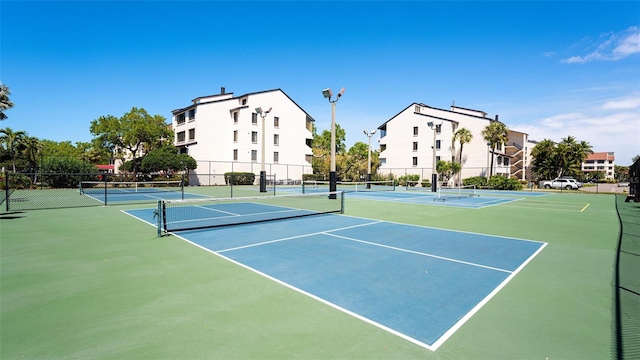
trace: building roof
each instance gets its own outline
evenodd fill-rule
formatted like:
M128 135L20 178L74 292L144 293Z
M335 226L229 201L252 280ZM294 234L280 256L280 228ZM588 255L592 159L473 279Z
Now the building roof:
M454 114L459 115L463 115L468 117L491 121L495 121L495 120L487 117L475 115L468 113L461 112L457 112L447 109L443 109L434 107L421 103L414 102L408 106L403 109L388 120L376 128L381 129L389 122L411 107L418 106L434 109ZM458 123L455 120L438 117L432 115L422 114L417 114L429 117L435 118ZM472 110L472 111L481 113L485 113L484 112L476 110ZM455 107L459 109L465 109L460 107Z
M279 91L283 94L305 114L311 121L315 121L312 117L289 96L285 92L279 88L276 89L266 90L248 93L241 95L232 97L233 93L228 93L224 92L218 95L228 97L220 98L222 99L200 102L196 100L211 97L215 97L216 95L212 95L200 97L194 99L194 104L187 107L173 110L172 113L173 115L189 110L198 106L199 105L214 103L222 102L232 100L237 100L237 99L253 95L271 92Z
M587 160L607 160L614 161L615 159L614 152L595 152L593 153L588 155L586 159Z

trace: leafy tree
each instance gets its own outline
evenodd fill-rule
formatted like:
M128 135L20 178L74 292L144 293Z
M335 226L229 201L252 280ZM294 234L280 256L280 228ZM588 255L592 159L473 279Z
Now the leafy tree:
M8 118L4 112L9 109L13 107L15 105L10 101L9 97L11 94L9 87L4 84L0 83L0 120L4 120Z
M314 126L312 146L312 154L313 152L312 166L315 174L322 174L327 180L330 172L331 154L331 130L324 130L321 134L317 134ZM339 165L341 166L339 159L345 152L346 147L345 144L346 132L336 123L335 139L336 151L335 149L336 159L336 177L341 178L337 175L340 174Z
M482 132L483 137L488 143L492 150L491 154L490 171L489 177L493 176L493 168L495 152L497 145L504 145L508 140L508 129L504 123L497 121L492 121Z
M38 158L41 153L41 150L43 146L42 142L38 139L34 137L25 136L22 141L22 151L29 165L29 168L35 171L38 166ZM36 174L34 173L33 177L33 181L36 182Z
M4 129L0 129L0 144L2 144L6 152L9 156L11 160L13 173L16 171L16 158L19 153L22 149L22 141L27 135L25 131L14 131L8 127Z
M550 179L554 177L556 169L555 167L554 160L556 145L552 140L544 139L534 146L534 147L531 151L531 155L533 158L531 163L532 169L530 169L542 179Z
M131 156L133 165L133 172L136 173L138 164L136 160L140 152L144 156L150 151L161 147L163 144L172 142L173 136L173 132L166 124L166 119L159 115L151 116L145 109L133 107L130 111L119 118L111 115L103 116L91 122L90 131L96 138L94 140L100 143L102 147L112 150L115 156L125 161L127 156Z
M587 156L593 152L589 143L585 141L578 142L575 137L569 136L562 139L561 143L556 143L548 139L545 139L537 144L532 150L531 154L533 158L532 165L532 171L538 175L541 179L550 179L565 175L578 176L581 174L581 166Z
M57 157L48 157L43 159L43 167L47 169L47 173L42 176L43 181L50 186L58 188L76 188L81 180L93 180L98 172L96 166L76 158L60 156Z
M461 168L459 163L451 161L447 161L439 160L436 164L436 171L440 176L442 184L449 181L451 177L459 172Z
M368 152L369 148L368 145L363 142L356 142L345 154L340 156L340 177L358 181L359 180L365 178L368 171ZM373 175L379 165L378 151L371 151L371 171Z
M197 161L188 155L179 153L179 149L172 145L167 145L151 151L142 159L140 170L144 172L164 172L171 173L175 171L192 170L197 169Z

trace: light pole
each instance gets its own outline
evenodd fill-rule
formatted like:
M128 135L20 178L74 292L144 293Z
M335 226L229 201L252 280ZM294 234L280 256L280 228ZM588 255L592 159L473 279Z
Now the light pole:
M368 160L367 165L368 163L367 182L367 189L370 189L371 183L370 185L371 179L371 149L370 151L371 143L371 137L376 133L376 129L369 132L365 130L364 129L364 133L368 138Z
M265 158L265 119L267 115L272 109L271 106L267 111L263 111L261 107L255 109L257 114L261 116L262 120L261 151L261 160L260 183L260 192L266 192L266 181Z
M432 122L428 122L427 124L429 128L433 129L433 135L432 158L432 180L431 178L432 185L431 183L432 192L436 192L437 190L437 182L438 176L436 170L436 125Z
M336 195L335 192L337 188L336 174L335 151L335 108L335 104L346 90L343 86L334 100L330 100L333 94L330 88L327 88L322 91L323 96L328 99L332 106L331 123L331 163L329 181L330 181L329 188L331 194L328 196L332 199L336 199Z

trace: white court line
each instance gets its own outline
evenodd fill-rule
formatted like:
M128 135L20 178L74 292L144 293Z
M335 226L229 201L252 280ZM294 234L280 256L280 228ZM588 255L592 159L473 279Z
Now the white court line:
M370 245L377 246L394 250L404 252L425 256L458 263L493 270L503 272L511 274L513 271L493 267L470 262L445 257L411 250L386 245L352 238L333 234L325 233L325 235L331 236L351 241L358 242Z
M220 250L216 251L219 253L231 251L253 247L268 244L290 240L300 238L308 237L323 234L325 234L327 230L323 231L295 236L267 241L248 245L232 248ZM365 226L373 225L382 222L380 221L356 225L328 230L329 231L337 231L354 228Z

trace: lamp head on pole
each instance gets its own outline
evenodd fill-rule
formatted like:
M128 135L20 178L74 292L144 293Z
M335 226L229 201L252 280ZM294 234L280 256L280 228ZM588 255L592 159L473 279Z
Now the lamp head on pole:
M337 99L336 100L342 96L346 89L345 87L342 87L337 96Z
M262 108L260 107L256 108L255 109L255 110L257 114L262 114Z
M327 89L322 90L322 93L325 98L330 99L332 96L332 92L330 88L325 88Z
M429 122L427 123L428 127L433 128L434 123L433 122Z
M271 112L272 108L271 106L265 113L265 114L269 114L267 113Z

